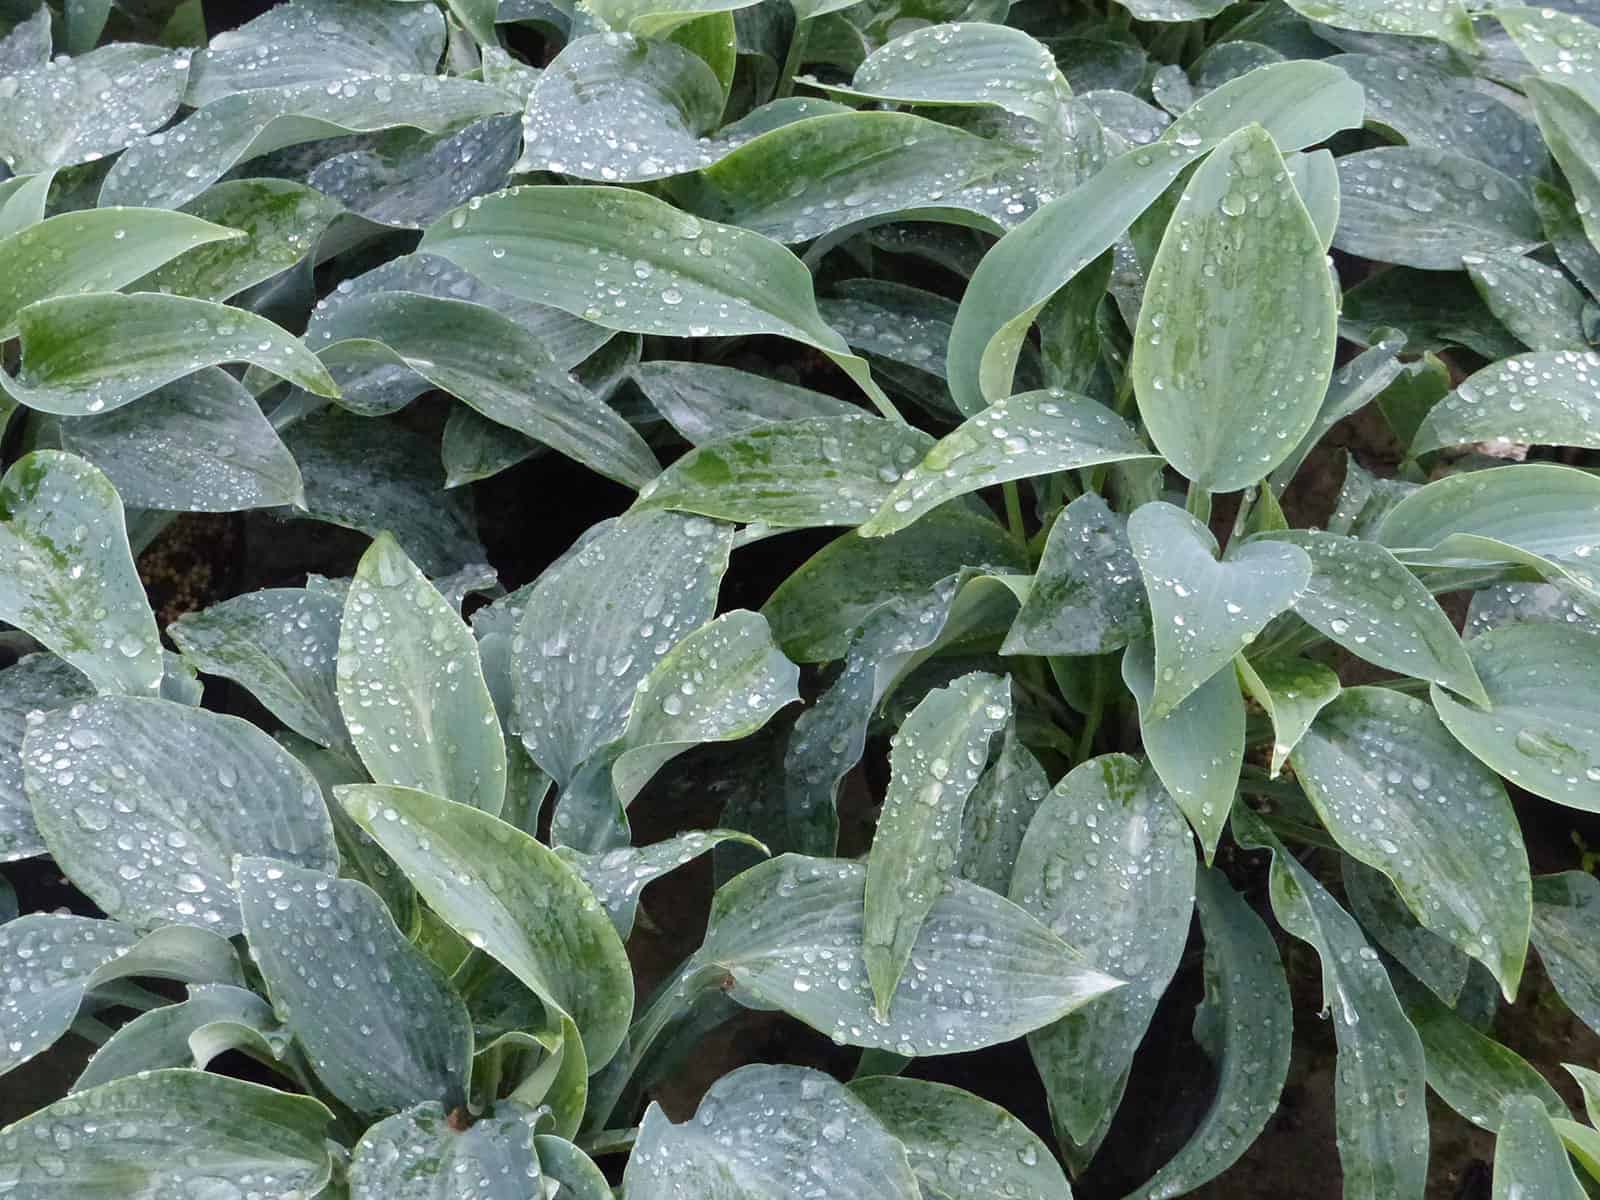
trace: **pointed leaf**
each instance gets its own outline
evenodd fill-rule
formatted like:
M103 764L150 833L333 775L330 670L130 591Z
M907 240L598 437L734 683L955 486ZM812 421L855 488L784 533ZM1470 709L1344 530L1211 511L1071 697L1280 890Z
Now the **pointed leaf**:
M1600 355L1587 351L1559 350L1505 358L1472 375L1430 410L1417 433L1409 452L1414 456L1443 447L1500 439L1544 445L1599 446L1600 405L1595 398L1600 383Z
M1234 660L1241 683L1248 694L1266 713L1272 724L1274 735L1268 776L1276 779L1290 753L1307 731L1318 712L1339 695L1340 682L1336 673L1324 664L1294 656L1277 656L1250 661L1241 656Z
M265 854L318 870L333 871L338 860L327 811L315 777L264 733L245 721L165 700L104 696L51 713L30 728L23 749L26 785L41 833L60 867L107 913L140 928L166 923L196 925L229 937L241 928L231 864L234 855Z
M1346 852L1388 875L1419 921L1486 965L1500 982L1507 999L1514 997L1526 954L1529 906L1529 873L1520 830L1500 780L1459 747L1425 703L1382 688L1350 688L1321 712L1290 758L1294 770L1324 825Z
M1147 716L1162 718L1221 669L1276 616L1289 607L1306 588L1311 572L1308 555L1297 547L1255 541L1231 550L1227 558L1217 562L1215 540L1202 522L1173 505L1157 502L1140 506L1129 518L1128 535L1149 597L1154 633L1156 680Z
M630 1200L668 1200L682 1195L686 1179L703 1200L801 1200L819 1190L875 1200L919 1200L921 1192L903 1147L855 1094L829 1076L809 1068L758 1064L741 1068L717 1081L702 1099L695 1119L674 1126L655 1103L647 1110L623 1180Z
M1143 747L1159 777L1197 834L1209 864L1233 803L1243 761L1246 717L1236 673L1230 669L1219 670L1173 709L1160 717L1151 713L1156 678L1153 643L1146 638L1130 644L1123 656L1120 673L1138 703Z
M31 1200L125 1200L130 1196L225 1194L247 1188L283 1195L296 1191L315 1196L330 1179L332 1166L323 1133L333 1117L319 1101L207 1072L173 1068L121 1079L62 1099L0 1131L0 1161L6 1162L6 1178ZM64 1139L71 1153L59 1152Z
M1561 270L1530 258L1503 253L1471 256L1463 260L1475 286L1492 314L1523 342L1535 351L1584 350L1589 346L1582 322L1586 296Z
M868 858L864 905L864 955L877 1012L887 1015L924 922L955 871L965 804L987 758L990 740L1011 714L1009 682L1002 677L975 672L927 694L904 720L892 743L889 786Z
M398 864L433 910L473 945L506 967L549 1007L569 1015L580 1029L591 1072L605 1065L615 1053L626 1032L633 1005L633 986L622 944L608 916L574 870L535 839L481 811L409 789L376 785L351 785L336 790L346 809Z
M747 835L733 830L690 831L648 846L618 848L599 854L586 854L565 846L557 848L557 853L573 866L607 911L621 938L628 939L634 926L640 894L645 886L726 841L739 841L760 850L761 844Z
M1051 527L1030 590L1002 647L1003 654L1094 655L1119 650L1149 627L1151 618L1145 589L1127 532L1127 520L1111 510L1097 494L1086 493L1069 503Z
M17 460L0 483L0 618L22 629L85 674L99 690L155 694L164 670L154 621L129 548L121 501L110 481L92 465L70 454L40 449Z
M856 406L828 395L728 367L696 362L652 361L637 365L631 377L665 419L691 445L698 446L774 422L847 415L857 411Z
M881 1076L853 1080L848 1091L863 1102L904 1148L926 1200L976 1200L991 1196L1026 1196L1036 1200L1070 1200L1071 1189L1049 1149L1024 1124L1006 1110L957 1087L922 1080Z
M1448 940L1419 923L1387 875L1346 854L1341 859L1341 877L1349 907L1373 941L1452 1008L1460 998L1468 979L1471 960Z
M136 404L90 417L65 417L59 425L63 447L94 463L109 476L126 505L142 508L186 512L228 512L298 503L302 496L302 480L294 459L247 389L220 368L210 367L157 389Z
M422 790L497 815L505 798L505 747L498 718L482 674L476 642L469 628L390 536L380 535L361 559L347 597L340 626L337 662L337 696L352 743L375 782Z
M342 608L337 598L309 590L284 588L254 591L186 615L167 627L169 634L187 659L202 672L230 679L244 687L285 725L321 746L338 748L349 743L336 695L335 668Z
M1546 69L1563 74L1560 82L1542 77L1529 77L1523 84L1534 108L1541 132L1572 190L1580 221L1592 245L1600 231L1600 221L1594 213L1594 204L1600 193L1600 169L1596 165L1600 142L1599 81L1592 70L1574 71L1569 77L1563 69L1572 67L1568 60ZM1595 27L1573 17L1569 29L1580 26L1586 31L1578 42L1587 41L1593 55ZM1562 37L1573 41L1571 34L1563 30Z
M428 1101L402 1111L368 1128L353 1152L349 1168L350 1200L519 1200L542 1193L540 1159L535 1147L535 1111L505 1100L495 1105L492 1111L462 1130L452 1115L452 1102Z
M42 301L23 310L19 319L22 347L22 372L14 378L0 372L0 388L26 407L67 416L90 415L116 409L209 365L239 362L251 363L320 395L335 395L338 389L319 361L295 338L270 321L246 311L206 301L149 293L131 294L93 293ZM109 325L119 330L115 339L100 336Z
M1194 856L1192 839L1182 817L1150 767L1124 755L1106 755L1080 764L1056 785L1038 810L1018 853L1009 896L1107 973L1129 983L1029 1037L1029 1049L1049 1095L1052 1117L1060 1134L1081 1146L1096 1140L1115 1113L1131 1061L1182 954L1194 905Z
M1550 1114L1542 1108L1539 1100L1530 1096L1519 1096L1506 1100L1495 1150L1492 1200L1517 1200L1527 1195L1555 1200L1582 1200L1587 1194L1574 1173L1561 1138L1552 1124Z
M1259 126L1239 130L1215 149L1193 175L1178 204L1148 275L1130 366L1141 415L1154 442L1181 474L1211 492L1236 491L1267 477L1315 421L1333 359L1337 305L1319 236L1267 131ZM1273 322L1282 322L1289 336L1265 337Z
M1012 720L1004 732L1000 748L971 793L963 817L957 871L960 877L1003 895L1009 891L1018 851L1034 816L1050 788L1043 768L1023 743Z
M47 849L37 830L24 788L21 746L30 717L94 695L94 689L87 679L65 660L51 653L39 653L26 656L0 672L0 863L44 854Z
M173 208L188 203L240 162L290 146L345 135L405 126L438 133L476 119L515 111L516 99L486 84L425 74L392 74L351 77L334 89L321 83L306 83L231 94L197 109L172 129L135 141L114 164L102 187L100 203Z
M1585 872L1571 871L1539 877L1534 883L1532 940L1561 1000L1590 1028L1600 1032L1600 938L1596 938L1596 917L1600 915L1600 882Z
M987 407L929 449L920 462L904 471L871 520L861 526L862 537L879 537L904 529L941 503L997 483L1100 464L1154 458L1132 427L1111 411L1089 399L1051 390L1020 393Z
M436 1097L451 1107L464 1102L473 1036L468 1011L442 972L401 934L379 896L360 882L335 879L268 858L239 859L235 871L246 936L276 1011L305 1050L319 1078L335 1096L359 1113L371 1114L403 1108L423 1097Z
M226 984L193 985L186 1000L147 1011L120 1027L95 1053L70 1090L78 1092L146 1071L177 1067L205 1068L214 1056L231 1049L261 1047L270 1053L275 1045L279 1054L286 1052L290 1035L278 1022L270 1005L252 991Z
M886 1021L877 1019L862 950L865 864L785 855L744 872L717 892L705 941L695 956L699 964L722 971L733 980L732 998L758 1008L776 1007L845 1044L881 1048L909 1056L955 1053L1005 1042L1047 1024L1119 984L1084 964L1060 939L1012 903L978 886L955 879L927 915L912 955L915 966Z
M1387 550L1371 541L1313 530L1291 530L1265 535L1273 541L1297 545L1307 553L1312 569L1310 581L1293 602L1295 615L1352 653L1389 670L1438 683L1474 700L1484 699L1484 691L1453 624L1424 585Z
M136 931L114 922L69 915L34 913L0 924L0 982L5 983L0 995L0 1073L10 1071L48 1048L70 1028L96 969L126 954L139 939Z
M731 546L732 528L700 518L661 513L647 513L596 526L532 586L511 646L516 725L531 757L565 787L586 759L624 733L636 687L681 637L710 620Z
M930 436L906 424L860 414L768 423L692 449L643 488L634 510L675 509L742 523L758 522L777 528L861 524L892 496L895 485L929 449Z

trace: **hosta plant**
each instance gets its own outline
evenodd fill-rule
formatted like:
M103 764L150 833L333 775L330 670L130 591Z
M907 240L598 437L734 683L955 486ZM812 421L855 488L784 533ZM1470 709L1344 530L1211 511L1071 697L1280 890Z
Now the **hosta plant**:
M1553 1013L1600 1034L1600 889L1584 847L1600 785L1600 26L1579 0L1539 9L1411 0L578 0L287 0L274 6L159 0L0 1L0 863L0 1067L7 1079L0 1196L513 1200L948 1200L1245 1195L1272 1160L1292 1055L1325 1055L1326 1170L1295 1160L1273 1196L1568 1198L1600 1193L1598 1041L1532 1060L1508 1046ZM148 597L184 545L211 564L155 608Z

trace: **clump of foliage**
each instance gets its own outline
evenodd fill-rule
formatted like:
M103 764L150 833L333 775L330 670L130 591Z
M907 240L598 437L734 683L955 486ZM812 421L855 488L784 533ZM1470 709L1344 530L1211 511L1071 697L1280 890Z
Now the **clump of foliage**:
M1194 1035L1215 1065L1214 1096L1137 1198L1184 1196L1234 1165L1278 1106L1293 1033L1282 946L1304 942L1337 1037L1337 1151L1348 1198L1421 1198L1430 1154L1425 1091L1495 1135L1495 1196L1580 1197L1600 1179L1600 1141L1532 1066L1485 1033L1498 998L1515 1003L1531 942L1571 1011L1600 1030L1600 882L1579 871L1533 877L1520 820L1600 807L1600 357L1600 33L1572 4L1478 11L1453 0L1128 0L1123 4L982 0L290 0L219 33L224 4L0 0L0 423L0 611L12 664L0 671L0 862L47 855L83 896L80 912L27 912L0 880L0 1070L13 1070L70 1032L98 1047L70 1088L0 1133L0 1197L396 1197L729 1200L1063 1198L1106 1139L1159 1000L1180 973L1205 975ZM134 558L180 514L250 512L278 521L287 544L318 521L369 535L352 575L231 595L157 629ZM482 482L515 470L534 517L571 499L540 492L552 452L637 495L507 591L480 536ZM767 1009L861 1052L855 1078L759 1061L731 1069L678 1124L650 1099L733 1013ZM708 853L717 885L703 937L653 995L636 995L628 948L648 883ZM1048 1096L1053 1147L988 1098L918 1077L919 1061L1023 1040ZM818 527L837 533L779 581L746 564ZM1400 448L1387 462L1327 449L1356 413ZM762 608L718 608L725 583Z

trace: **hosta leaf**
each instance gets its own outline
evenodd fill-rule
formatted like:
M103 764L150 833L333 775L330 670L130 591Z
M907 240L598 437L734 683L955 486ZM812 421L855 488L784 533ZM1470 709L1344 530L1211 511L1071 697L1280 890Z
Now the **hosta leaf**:
M1341 858L1341 877L1350 909L1376 944L1399 961L1413 975L1449 1006L1455 1006L1467 982L1471 961L1448 940L1420 924L1386 875L1346 854Z
M1533 187L1533 199L1545 233L1558 260L1582 285L1590 295L1600 292L1600 254L1589 238L1574 199L1564 191L1543 180L1535 180ZM0 207L0 228L4 227L5 209Z
M922 1080L881 1076L853 1080L848 1091L863 1102L904 1148L925 1200L975 1200L995 1196L1026 1196L1039 1200L1069 1200L1071 1193L1063 1173L1045 1144L1008 1111L959 1088ZM981 1139L972 1135L983 1129Z
M345 210L338 201L298 182L282 179L247 179L219 183L185 205L185 213L244 233L243 237L193 249L139 279L134 290L171 293L221 302L290 268L316 251L322 233ZM149 217L181 215L157 210L135 210ZM99 208L95 213L123 211Z
M584 539L535 582L518 623L511 651L516 724L531 757L564 787L593 753L623 734L636 688L679 639L710 620L731 547L732 528L700 518L650 513L592 527Z
M1151 711L1156 678L1152 640L1142 639L1130 644L1122 657L1121 678L1137 700L1143 746L1157 774L1198 835L1209 864L1233 803L1243 761L1246 713L1236 674L1230 669L1219 670L1168 713L1156 717Z
M42 67L50 61L52 46L51 13L46 5L41 4L29 18L18 21L0 40L0 76L11 75L36 67Z
M1300 546L1311 561L1312 571L1308 585L1292 602L1296 615L1350 652L1387 669L1440 684L1476 701L1485 694L1453 624L1425 586L1381 545L1351 537L1312 530L1294 530L1265 535L1272 540Z
M1040 764L1023 743L1013 720L1005 730L998 750L971 793L963 816L957 872L962 878L1004 895L1009 889L1017 853L1034 816L1049 790L1048 778Z
M1594 601L1570 584L1532 583L1510 583L1494 585L1475 592L1469 605L1463 635L1470 638L1507 624L1530 622L1564 623L1600 635L1600 614Z
M63 447L95 464L109 477L126 505L148 509L191 512L226 512L299 503L303 494L300 473L294 459L247 389L222 369L210 367L160 387L137 403L94 416L62 418L59 428Z
M1535 174L1547 166L1549 156L1533 123L1510 106L1475 87L1471 76L1456 74L1440 66L1396 56L1360 53L1338 55L1328 60L1361 84L1367 97L1366 124L1391 131L1412 146L1468 154L1516 179Z
M57 173L54 169L14 177L0 181L0 238L6 238L45 219L49 192Z
M720 122L724 99L722 86L711 68L697 55L673 42L639 39L623 32L584 36L567 43L538 78L523 116L524 150L517 171L545 171L605 182L640 182L689 172L711 165L722 148L707 136ZM626 139L613 136L618 128L627 128Z
M936 508L913 527L883 539L867 540L854 531L840 536L796 569L774 592L762 609L786 655L798 662L817 662L843 658L856 631L872 610L893 597L917 595L964 566L992 567L1001 572L1026 570L1026 563L1014 541L996 521L958 503Z
M887 1016L924 922L955 871L966 802L987 759L990 738L1002 728L1010 714L1009 682L1002 677L976 672L929 692L905 719L893 741L888 789L867 862L863 926L863 952L877 1012Z
M762 845L746 835L732 830L690 831L648 846L615 848L600 854L586 854L568 847L557 847L557 853L572 865L607 911L622 938L628 938L634 926L640 894L645 886L726 841L740 841L759 850Z
M454 207L504 185L520 147L519 124L513 115L487 117L445 134L431 135L407 128L385 134L370 148L357 149L325 159L308 175L308 183L368 220L397 228L420 229Z
M27 656L0 672L0 863L45 854L45 846L36 829L23 784L23 770L20 752L30 713L52 710L93 695L94 689L86 678L65 660L52 654L42 653Z
M1506 6L1495 8L1494 15L1541 77L1557 75L1593 103L1600 104L1600 34L1594 25L1579 13L1550 8Z
M486 417L541 442L629 486L638 487L656 476L660 466L639 435L612 409L553 362L537 339L510 319L474 303L397 293L383 293L345 301L334 316L318 325L317 336L335 343L320 350L326 362L337 365L342 348L354 349L358 366L370 363L371 341L380 342L406 367L430 383L454 395Z
M1155 145L1128 150L1072 192L1045 205L1005 237L984 258L965 293L951 339L948 361L952 394L964 413L974 414L989 401L1008 395L1015 362L1033 319L1055 293L1107 250L1195 159L1253 120L1262 122L1281 150L1300 149L1361 121L1361 88L1336 68L1309 60L1266 66L1218 88L1185 113Z
M214 1057L228 1050L249 1047L281 1055L287 1051L290 1036L277 1020L270 1005L254 992L228 984L191 985L187 1000L150 1010L123 1025L97 1050L71 1087L74 1093L142 1072L174 1067L205 1068Z
M1098 1141L1118 1107L1133 1055L1176 968L1187 938L1194 902L1194 855L1192 838L1182 816L1150 767L1124 755L1106 755L1080 764L1056 785L1039 809L1018 852L1009 896L1107 973L1129 983L1029 1037L1029 1049L1046 1087L1055 1128L1080 1147Z
M900 478L927 452L931 442L928 435L906 424L858 414L767 423L693 449L643 488L634 510L675 509L742 523L758 522L777 528L861 524L884 504Z
M423 1097L436 1097L451 1107L465 1101L473 1034L467 1008L440 970L400 932L379 896L360 882L341 880L270 859L251 857L237 861L236 876L247 939L276 1011L306 1052L320 1080L336 1097L359 1113L370 1114L401 1109Z
M1541 1074L1519 1055L1478 1030L1437 999L1430 991L1402 976L1396 980L1396 990L1407 1015L1421 1039L1426 1056L1428 1084L1452 1109L1479 1127L1493 1132L1501 1126L1505 1107L1514 1097L1529 1096L1552 1118L1564 1118L1569 1114L1564 1102Z
M1293 1021L1289 992L1278 950L1267 927L1218 870L1206 868L1196 877L1196 904L1205 940L1205 997L1195 1014L1194 1035L1215 1065L1218 1077L1213 1101L1189 1141L1145 1184L1130 1195L1129 1200L1165 1200L1186 1194L1225 1171L1251 1146L1277 1108L1289 1065Z
M879 537L907 527L936 506L989 485L1032 476L1106 463L1154 458L1130 424L1094 401L1053 390L1020 393L991 405L939 441L914 467L905 470L873 518L859 530L864 537Z
M1070 502L1050 528L1033 583L1001 650L1007 654L1093 655L1119 650L1150 626L1149 607L1123 517L1113 512L1097 494L1088 493Z
M470 209L459 209L425 233L420 250L446 258L492 285L531 301L567 311L609 328L648 334L695 337L764 333L787 337L825 352L870 395L873 387L864 364L817 314L810 276L798 259L774 242L746 230L700 220L642 192L616 188L531 186L511 189L486 198Z
M1270 490L1280 496L1305 461L1336 424L1357 412L1379 396L1407 367L1398 357L1407 342L1404 335L1390 330L1334 372L1326 388L1314 419L1295 448L1270 475Z
M244 984L243 976L235 949L223 938L199 929L165 926L141 939L135 931L116 922L59 914L33 913L0 926L0 944L6 952L3 962L4 999L0 1001L0 1027L6 1035L0 1043L0 1073L8 1071L50 1046L71 1025L87 992L133 976L148 976L183 982Z
M723 614L683 637L637 685L611 776L618 801L625 809L662 765L700 743L736 740L758 730L776 711L799 699L799 670L777 649L765 618L744 609Z
M1586 563L1596 547L1600 516L1600 477L1552 463L1525 463L1447 476L1405 496L1382 517L1375 538L1406 562L1479 567L1484 562L1525 563L1548 576L1570 579L1592 593L1600 593L1600 577Z
M1561 270L1526 257L1501 253L1469 256L1464 261L1475 286L1492 313L1523 342L1535 351L1584 350L1589 344L1582 325L1586 296Z
M361 418L335 410L294 423L283 435L300 468L305 489L305 507L309 516L374 536L389 531L421 569L434 578L444 575L469 562L482 562L486 556L473 531L471 511L460 497L447 495L434 441L387 421Z
M787 124L736 148L705 169L686 191L696 211L788 244L813 239L855 222L921 209L948 209L973 214L984 228L997 225L984 189L967 190L1015 174L1027 163L1024 151L1007 141L987 138L908 113L865 111L831 113Z
M329 1181L332 1168L324 1132L333 1117L318 1100L193 1069L146 1072L63 1098L0 1131L0 1169L21 1194L41 1200L125 1200L130 1196L226 1195L247 1189L282 1195L295 1191L314 1196Z
M115 291L158 267L206 244L231 244L242 239L241 233L224 222L189 214L139 209L109 208L81 212L63 213L0 239L0 337L16 334L19 311L37 301L84 291Z
M505 798L505 748L500 724L481 669L476 639L456 610L421 573L391 536L380 535L361 559L347 597L340 626L337 659L337 697L352 744L376 782L421 790L498 815Z
M1521 355L1500 360L1473 374L1429 411L1410 448L1413 456L1438 448L1498 439L1548 445L1600 446L1600 402L1596 398L1600 380L1600 355L1587 351L1562 350Z
M1276 656L1250 661L1241 656L1234 660L1241 683L1250 696L1266 713L1272 724L1274 734L1269 771L1270 777L1276 777L1293 749L1309 728L1317 713L1340 694L1340 682L1336 673L1324 664L1294 656Z
M1534 882L1532 942L1563 1003L1591 1029L1600 1031L1600 940L1596 936L1596 916L1600 914L1600 882L1586 872L1570 871L1538 877Z
M670 425L691 445L698 446L771 423L818 417L846 416L859 410L852 404L818 392L729 367L693 362L652 361L639 364L630 376Z
M1155 444L1184 476L1212 492L1235 491L1260 481L1282 460L1314 422L1333 360L1337 306L1320 239L1267 131L1257 126L1232 134L1205 159L1180 198L1150 270L1135 336L1131 370L1141 415ZM1289 335L1269 339L1264 333L1273 321L1285 321Z
M1600 635L1564 624L1542 622L1511 624L1481 635L1466 646L1486 691L1487 709L1470 706L1436 689L1432 698L1439 715L1456 739L1486 765L1521 788L1575 808L1600 812L1600 647Z
M1464 255L1500 252L1519 254L1537 246L1542 239L1538 218L1522 185L1490 166L1456 153L1410 147L1383 147L1344 156L1337 160L1342 191L1341 219L1333 244L1348 253L1427 270L1459 270Z
M1573 79L1573 87L1539 78L1530 78L1523 83L1534 105L1541 132L1572 189L1579 218L1592 244L1600 230L1600 220L1593 210L1600 193L1600 169L1596 166L1600 145L1600 112L1596 109L1600 80L1584 72ZM1586 25L1592 39L1594 29Z
M217 35L208 48L194 55L186 103L197 108L234 93L298 84L343 82L354 76L433 72L444 49L444 21L432 6L398 5L377 0L295 0L271 7L252 20Z
M85 674L98 690L155 694L164 669L156 627L129 549L121 501L109 480L93 466L70 454L40 449L16 461L0 482L0 618L26 632Z
M1414 353L1437 352L1459 345L1491 359L1519 353L1525 348L1490 312L1464 273L1414 270L1408 267L1392 267L1372 275L1344 293L1340 323L1340 335L1361 345L1375 345L1396 329L1403 330L1408 350Z
M664 1200L683 1195L686 1182L702 1200L800 1200L819 1191L880 1200L917 1200L922 1194L904 1148L858 1096L830 1076L809 1068L758 1064L741 1068L717 1081L702 1099L695 1119L674 1126L655 1103L646 1111L624 1179L627 1194L634 1200Z
M535 1111L505 1100L463 1130L452 1113L453 1103L430 1101L402 1111L368 1128L354 1149L349 1166L350 1200L518 1200L540 1194L543 1186L539 1155L535 1148Z
M307 343L316 344L323 329L337 316L345 302L378 292L410 292L442 299L467 301L488 307L518 324L534 337L558 366L571 369L589 357L614 336L614 332L554 308L538 305L490 286L456 265L438 256L414 253L394 258L373 269L346 281L318 302L307 328Z
M927 25L910 31L878 48L856 69L849 88L824 88L831 93L891 102L930 105L993 105L1025 118L1045 123L1054 119L1056 106L1069 90L1049 49L1019 29L983 22Z
M749 869L717 892L704 945L696 954L697 963L723 972L733 980L732 998L759 1008L778 1008L846 1044L885 1049L907 1056L961 1052L1007 1041L1047 1024L1118 985L1116 981L1085 965L1059 938L1015 905L978 886L954 879L927 916L912 954L914 966L886 1021L874 1017L873 995L862 954L864 889L868 867L859 863L786 855Z
M1309 20L1326 23L1336 28L1379 34L1435 38L1450 45L1464 54L1476 54L1479 48L1470 17L1465 6L1456 0L1429 3L1424 0L1407 0L1400 4L1383 4L1370 0L1296 0L1289 6Z
M594 0L589 7L599 20L614 30L625 30L641 36L661 37L682 25L710 14L728 12L748 7L757 0Z
M606 1177L590 1158L572 1143L556 1136L540 1134L534 1140L544 1178L558 1182L565 1191L561 1194L564 1200L611 1200L612 1192Z
M0 157L17 175L95 161L112 154L168 122L178 108L185 87L190 60L188 54L165 51L159 47L119 43L3 77L0 94L7 109L7 121L0 133Z
M1156 679L1147 717L1162 718L1230 662L1271 619L1289 607L1306 588L1311 571L1307 554L1298 548L1257 541L1233 549L1218 563L1215 540L1202 522L1174 505L1157 502L1139 506L1128 520L1128 536L1148 594L1153 623Z
M335 89L321 83L304 83L228 95L193 112L171 130L151 135L131 144L109 172L100 195L100 203L177 208L202 193L238 163L285 147L355 133L367 133L404 126L435 134L477 119L514 111L518 105L512 96L481 83L426 74L351 76Z
M1345 1195L1352 1200L1423 1196L1428 1151L1424 1051L1419 1037L1406 1018L1378 956L1365 941L1357 924L1247 807L1239 805L1232 816L1233 832L1243 845L1272 852L1270 896L1274 914L1286 931L1315 949L1322 963L1324 1006L1331 1011L1338 1048L1335 1088L1335 1115Z
M346 809L398 864L433 910L472 944L502 964L550 1008L570 1015L580 1030L591 1072L610 1061L625 1035L633 1004L633 986L622 944L608 916L573 869L535 839L481 811L409 789L371 785L351 785L336 790Z
M1419 921L1485 964L1513 998L1526 956L1529 903L1527 859L1517 821L1499 779L1462 751L1424 702L1383 688L1350 688L1321 712L1290 758L1294 770L1323 823L1346 852L1388 875Z
M1492 1200L1517 1200L1525 1196L1548 1197L1552 1200L1582 1200L1587 1194L1574 1172L1562 1139L1539 1100L1530 1096L1515 1096L1505 1101L1495 1148Z
M251 592L182 616L166 629L187 659L203 672L234 680L246 689L285 725L321 746L339 748L349 743L336 695L335 668L342 608L337 598L310 590L282 588Z
M331 397L338 390L320 362L294 337L275 324L250 312L212 302L150 293L131 294L95 293L45 300L23 310L18 320L23 348L20 376L0 375L0 388L26 407L65 416L91 415L116 409L209 365L242 362L254 364L317 394ZM118 330L116 339L102 336L108 325Z
M241 929L237 899L232 889L231 858L243 854L264 854L328 872L338 865L331 824L315 777L264 733L245 721L165 700L104 696L51 713L30 729L24 743L25 782L39 829L57 862L106 913L141 928L160 923L197 925L228 937Z

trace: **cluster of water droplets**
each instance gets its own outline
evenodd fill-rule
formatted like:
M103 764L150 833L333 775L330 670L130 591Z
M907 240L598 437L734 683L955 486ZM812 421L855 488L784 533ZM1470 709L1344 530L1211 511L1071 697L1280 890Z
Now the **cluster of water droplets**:
M554 1200L567 1194L556 1181L543 1175L534 1142L537 1111L504 1100L464 1131L457 1128L443 1104L431 1101L414 1106L369 1128L353 1154L349 1175L354 1200L420 1200L424 1196L447 1195L453 1200Z
M1584 445L1600 411L1595 395L1600 382L1600 355L1590 351L1558 350L1510 357L1486 367L1462 383L1429 414L1429 427L1442 444L1502 438L1522 444L1563 442Z
M9 1070L51 1045L73 1021L89 979L96 969L128 952L139 938L132 929L112 922L62 914L30 914L0 926L0 1067Z
M1087 493L1071 502L1051 527L1030 590L1007 639L1007 650L1023 649L1031 653L1077 655L1109 653L1122 647L1149 627L1149 607L1142 578L1128 537L1125 518L1113 512L1097 494Z

